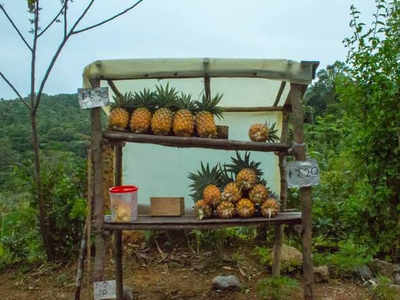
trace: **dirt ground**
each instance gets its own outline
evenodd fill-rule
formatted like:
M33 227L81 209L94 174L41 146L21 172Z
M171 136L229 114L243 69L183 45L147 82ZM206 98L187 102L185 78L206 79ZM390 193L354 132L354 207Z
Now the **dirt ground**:
M170 247L158 243L153 247L147 247L144 242L140 245L128 243L124 251L124 285L133 288L135 299L145 300L180 299L235 299L239 300L250 299L257 299L255 287L257 280L270 276L270 272L264 266L260 265L254 256L249 245L229 247L222 250L202 250L198 252L189 247ZM68 265L44 265L29 269L24 271L21 266L0 274L0 299L7 300L29 300L74 299L76 264ZM366 289L354 283L335 280L331 279L329 283L319 284L314 285L315 299L338 300L368 299ZM243 286L241 291L229 291L219 292L211 289L211 279L218 275L230 275L235 274L241 281ZM113 274L114 266L113 260L109 257L106 268L106 280L115 278ZM293 294L290 299L302 299L302 289ZM81 299L88 299L88 290L83 288ZM301 274L295 274L291 276L301 281Z

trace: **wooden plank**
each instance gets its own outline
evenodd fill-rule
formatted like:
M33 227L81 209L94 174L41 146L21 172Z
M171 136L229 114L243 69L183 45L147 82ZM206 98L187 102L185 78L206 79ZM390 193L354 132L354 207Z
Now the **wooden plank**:
M104 281L105 253L105 245L103 228L104 218L104 200L103 177L102 147L102 128L101 119L102 107L97 107L92 109L91 110L91 133L92 137L91 144L91 148L93 159L94 183L94 222L95 248L96 249L94 266L93 279L95 281ZM92 87L96 87L100 86L100 81L92 82Z
M312 212L311 191L311 187L302 187L300 190L300 200L302 204L302 225L303 261L304 287L304 300L313 300L313 273L312 250ZM306 155L304 141L304 129L303 131L304 115L301 100L306 88L304 85L291 84L291 101L293 112L294 138L294 144L293 148L295 159L298 161L303 161L306 159Z
M289 224L299 224L301 221L301 212L284 212L278 214L276 217L269 219L263 217L245 218L219 219L215 218L209 219L199 220L194 216L170 217L162 217L140 216L136 221L129 223L105 223L103 228L110 230L134 230L169 229L203 229L223 227L250 226L254 226L262 224L278 224L282 223Z
M277 111L277 112L285 110L283 109L285 108L276 106L277 107L269 106L259 106L257 107L223 107L223 112L270 112L268 111L273 112Z
M273 105L275 108L278 104L281 98L283 92L286 85L286 81L282 81L279 89L275 100Z
M123 297L123 266L122 259L123 255L122 246L122 234L121 230L116 230L114 233L114 253L116 277L116 300L124 300Z
M251 151L274 152L287 152L289 148L289 145L279 144L272 144L257 142L248 142L232 140L191 137L161 136L146 134L137 134L126 132L108 130L104 132L103 136L108 139L113 140L141 143L156 144L165 146L178 147L206 148L224 150L246 150Z

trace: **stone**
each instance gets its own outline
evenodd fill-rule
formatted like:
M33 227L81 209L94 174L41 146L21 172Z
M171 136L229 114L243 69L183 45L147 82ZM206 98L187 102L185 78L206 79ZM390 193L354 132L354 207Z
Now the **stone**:
M239 279L234 275L229 275L227 276L216 276L212 281L212 285L213 289L220 290L240 290L241 288L241 284Z
M359 266L354 269L353 272L354 276L357 278L362 280L363 281L368 281L372 279L373 278L373 274L371 270L367 265L362 265L364 266Z
M302 267L303 261L303 256L301 252L297 249L293 247L283 244L281 248L281 271L285 273L294 271L294 270ZM271 264L272 266L273 258L273 253L272 251L272 257Z
M397 291L400 296L400 285L396 284L392 284L388 286L390 287Z
M400 272L396 272L393 277L393 283L397 285L400 285Z
M329 281L329 271L328 266L319 266L313 268L314 280L315 283L324 283Z
M389 278L392 279L393 274L396 268L396 265L390 263L379 259L374 259L371 263L371 267L374 272L381 275Z

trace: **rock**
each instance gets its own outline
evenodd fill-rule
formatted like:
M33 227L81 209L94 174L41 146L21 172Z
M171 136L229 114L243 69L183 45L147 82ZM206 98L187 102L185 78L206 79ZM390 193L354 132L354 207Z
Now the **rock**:
M241 288L241 284L238 278L234 275L230 275L228 276L216 276L212 281L212 285L213 289L220 290L240 290Z
M382 275L391 279L394 274L394 273L397 268L397 266L388 262L382 260L376 259L374 259L371 263L371 267L373 271L377 274L378 274Z
M397 291L400 296L400 285L396 284L392 284L388 286L391 288L392 288Z
M400 272L396 272L393 277L393 283L397 285L400 285Z
M368 281L372 279L373 277L372 271L370 269L367 265L363 265L363 266L356 267L353 271L353 273L355 277L360 279L363 281Z
M296 269L301 268L301 267L303 263L303 256L301 252L295 248L287 245L283 244L281 250L281 271L285 273L294 271ZM273 261L273 251L272 253L272 256L271 265Z
M329 273L328 266L318 266L320 267L315 267L313 268L314 280L315 283L319 283L328 282L329 280Z

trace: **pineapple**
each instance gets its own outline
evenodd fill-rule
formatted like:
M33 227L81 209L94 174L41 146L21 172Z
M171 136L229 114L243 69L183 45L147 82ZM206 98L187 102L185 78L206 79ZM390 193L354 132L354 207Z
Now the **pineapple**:
M221 194L220 190L221 186L220 171L218 165L210 169L209 163L205 166L202 162L201 167L196 173L190 173L188 177L192 182L190 185L191 192L191 196L195 202L199 199L203 199L205 203L215 207L220 203L221 199Z
M262 184L257 184L250 190L249 195L250 200L255 204L260 205L268 198L269 192L267 188Z
M173 131L176 136L180 136L189 137L193 135L194 131L194 117L192 113L195 109L195 106L191 99L190 95L182 93L178 99L178 104L179 110L175 114L173 121Z
M147 89L140 92L135 92L133 100L133 106L136 107L132 114L130 122L130 128L132 132L137 133L144 133L148 132L151 124L152 114L151 110L154 106L154 93Z
M246 198L242 198L237 204L236 206L236 210L239 216L245 218L251 217L253 216L255 212L255 208L253 202Z
M270 126L267 122L264 124L259 123L255 124L251 125L251 126L249 130L249 137L252 141L257 142L263 142L274 143L276 142L280 139L277 135L276 123L271 124Z
M222 194L222 201L226 201L235 203L239 201L241 199L242 195L241 191L237 184L234 182L229 182L225 187Z
M222 109L218 105L222 98L222 95L218 94L213 98L211 99L204 95L203 96L202 101L196 101L197 110L198 112L195 119L196 127L196 131L199 137L213 138L217 137L217 131L215 122L214 115L218 117L218 118L222 118Z
M132 96L130 93L128 93L122 96L114 96L114 103L111 104L111 111L108 117L108 125L110 129L119 130L124 130L127 128L129 121L130 116L128 108L129 107Z
M177 93L175 89L169 87L169 83L165 87L159 86L156 87L156 101L159 107L154 113L151 122L151 128L153 133L157 135L169 135L172 126L173 116L173 112L171 109L176 103L177 97Z
M201 200L197 201L195 205L195 209L197 217L201 220L205 218L208 218L212 216L213 211L211 206L206 203L202 198Z
M216 211L217 211L217 215L221 218L227 219L232 218L235 214L236 212L235 207L233 203L226 201L224 201L218 205Z
M255 162L250 160L250 153L248 152L245 153L244 158L236 151L236 158L231 156L232 163L225 165L226 170L236 175L236 183L242 192L247 191L254 187L258 183L265 183L261 178L263 174L262 170L259 168L260 164L259 162Z
M269 198L262 204L261 209L261 214L265 217L271 218L277 215L279 211L279 205L277 201L273 198Z

